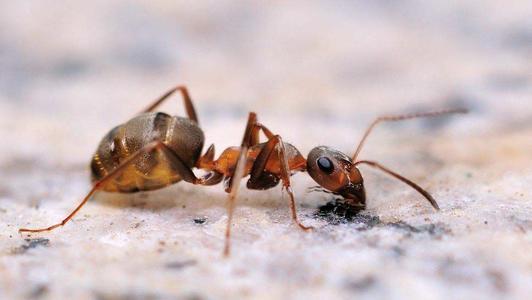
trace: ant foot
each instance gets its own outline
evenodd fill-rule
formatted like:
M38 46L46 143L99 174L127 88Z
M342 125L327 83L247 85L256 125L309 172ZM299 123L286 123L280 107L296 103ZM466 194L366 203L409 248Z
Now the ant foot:
M297 221L297 225L303 230L307 232L312 231L315 229L313 226L306 226L298 222Z

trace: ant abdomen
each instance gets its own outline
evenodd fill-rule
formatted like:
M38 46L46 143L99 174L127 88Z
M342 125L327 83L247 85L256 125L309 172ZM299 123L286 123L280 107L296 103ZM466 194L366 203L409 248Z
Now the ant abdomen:
M125 123L114 128L102 139L91 161L92 179L96 181L101 179L115 169L133 154L154 141L160 141L179 156L186 166L190 168L194 167L202 151L204 140L204 134L194 121L188 119L159 112L155 113L150 112L139 115ZM104 190L110 192L124 192L128 193L158 189L182 180L174 164L170 163L165 152L154 151L145 154L140 157L111 182L104 186Z

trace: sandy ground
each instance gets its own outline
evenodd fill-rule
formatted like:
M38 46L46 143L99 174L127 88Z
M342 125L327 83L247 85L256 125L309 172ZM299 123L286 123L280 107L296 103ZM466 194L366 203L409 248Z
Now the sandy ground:
M362 1L335 1L319 2L298 1L255 4L245 1L168 2L46 1L0 3L0 235L0 299L288 299L376 298L381 299L525 299L532 294L532 61L532 6L530 1ZM18 227L51 225L66 216L90 188L88 162L102 136L113 126L124 122L168 88L179 83L187 84L196 104L207 144L215 143L218 155L226 146L239 145L248 111L256 111L261 121L305 154L319 144L352 153L365 127L379 114L411 112L463 106L472 110L469 115L382 125L370 138L360 158L376 160L419 183L434 195L442 209L436 213L417 192L381 173L363 166L369 207L361 216L342 218L323 208L332 198L327 194L306 192L314 183L306 172L292 176L301 222L317 228L305 234L291 223L286 197L279 188L261 192L241 189L234 222L233 255L228 259L221 258L226 220L223 186L199 187L181 183L158 191L128 195L99 193L67 226L46 234L18 235ZM182 114L180 102L171 100L162 110Z

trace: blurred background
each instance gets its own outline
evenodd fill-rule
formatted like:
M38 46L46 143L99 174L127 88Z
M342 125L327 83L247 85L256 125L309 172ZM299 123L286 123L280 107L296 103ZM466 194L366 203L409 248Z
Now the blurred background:
M78 151L88 157L99 139L111 127L126 120L157 96L175 84L187 84L195 100L209 140L224 145L239 143L240 135L227 132L220 136L212 130L235 118L243 128L247 111L257 111L264 123L290 140L303 136L311 143L324 143L352 149L360 129L375 115L464 105L476 112L495 117L496 121L474 122L472 129L486 132L502 126L515 129L515 124L530 124L532 113L530 107L532 58L531 5L529 1L443 1L431 3L423 1L327 1L308 3L304 1L250 3L246 1L94 1L90 2L25 1L21 3L2 3L0 37L0 93L3 128L7 128L11 147L21 156L61 151L61 144L75 144ZM37 137L39 146L12 144L31 125L26 122L11 122L16 120L42 119L39 128L48 132ZM335 126L352 128L353 137L338 141L331 132ZM177 111L174 102L166 107L169 112ZM294 122L290 127L283 126L283 122Z
M427 1L415 0L389 1L102 1L1 1L0 8L0 201L1 237L0 290L8 298L76 296L103 299L121 299L159 297L254 297L357 296L382 297L402 295L442 298L456 296L524 298L531 291L524 282L532 278L531 235L532 202L529 189L532 183L532 1L520 0ZM427 218L435 218L453 232L439 258L423 256L435 241L430 237L402 243L402 234L385 227L352 238L349 226L329 228L312 217L313 211L328 200L326 195L305 194L305 188L313 184L306 174L293 176L305 220L322 229L319 238L330 247L329 252L344 255L351 238L362 247L348 263L333 264L334 258L313 248L317 237L300 235L291 225L279 189L261 193L244 191L240 223L235 234L236 266L217 259L223 238L225 196L220 186L204 190L184 184L157 193L155 197L165 199L180 195L173 203L159 203L147 210L135 209L126 196L110 196L87 209L77 224L46 237L50 243L14 258L13 250L27 245L15 230L24 224L42 224L60 219L89 188L87 164L101 137L111 128L127 120L176 83L187 85L197 108L207 144L214 143L219 154L226 146L239 145L249 110L258 112L259 120L305 154L316 145L328 145L351 154L366 125L379 115L463 107L471 109L470 115L383 125L370 139L360 158L376 159L419 182L441 198L443 212L437 216L409 189L372 171L366 176L370 213L382 219L424 223ZM167 252L197 265L184 273L162 274L150 268L167 258L157 253L148 260L145 250L159 247L161 236L180 241L177 233L191 238L189 247L176 246ZM261 250L279 242L279 232L267 234L273 218L280 233L291 235L293 251L310 246L310 252L293 257L276 248L265 254ZM419 246L398 264L383 261L381 243L391 237L393 241L383 248ZM125 229L105 227L111 222L130 224L132 215L149 223L137 236L124 239ZM117 251L101 259L95 254L78 255L80 243ZM170 233L159 230L176 228L174 222L189 222L192 215L208 216L207 229L185 224ZM163 105L164 112L184 114L179 97ZM129 278L137 267L148 268L151 275L167 285L141 277ZM130 269L122 267L130 261L118 254L133 247L128 256L145 257ZM110 267L106 276L90 269L94 261ZM500 240L498 251L485 253L481 246ZM431 266L430 261L452 261L440 269ZM78 234L91 227L88 240ZM111 230L114 234L102 241L100 235ZM211 287L198 283L200 277L209 280ZM146 242L135 248L130 244L140 239ZM102 279L120 277L114 285ZM319 270L328 271L333 277L323 277ZM335 238L323 236L330 229ZM419 267L419 260L432 267ZM137 200L152 197L143 193Z

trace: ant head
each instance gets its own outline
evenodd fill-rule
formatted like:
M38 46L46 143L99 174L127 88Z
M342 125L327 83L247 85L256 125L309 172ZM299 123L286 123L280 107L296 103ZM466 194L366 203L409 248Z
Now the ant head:
M312 178L322 187L345 198L350 204L365 206L365 194L362 177L359 170L353 164L351 158L341 152L325 146L320 146L311 150L307 158L307 171Z

